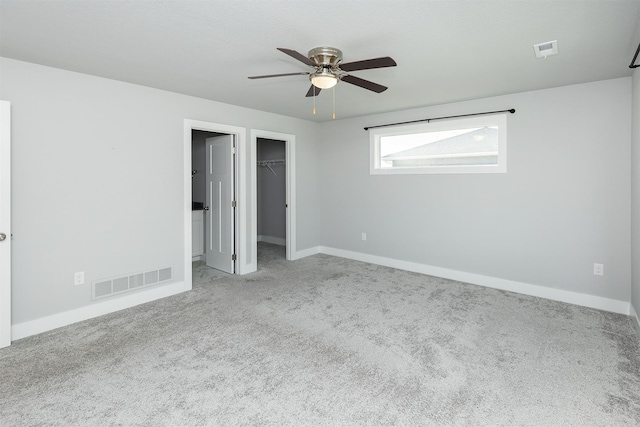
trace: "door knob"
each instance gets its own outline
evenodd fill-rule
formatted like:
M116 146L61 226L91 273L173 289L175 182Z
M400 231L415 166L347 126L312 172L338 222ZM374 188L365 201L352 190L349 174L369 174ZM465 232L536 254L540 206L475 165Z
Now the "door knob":
M6 238L7 237L5 233L1 233L0 231L0 241L4 241Z

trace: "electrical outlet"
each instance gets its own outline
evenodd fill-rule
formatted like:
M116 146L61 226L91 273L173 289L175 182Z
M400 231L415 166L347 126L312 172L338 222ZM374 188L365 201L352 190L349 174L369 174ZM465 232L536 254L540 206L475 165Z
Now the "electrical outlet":
M85 284L84 283L84 272L76 272L74 276L74 285L76 286Z
M603 276L604 272L604 268L603 264L595 263L594 262L593 269L593 274L599 276Z
M362 236L362 241L366 241L367 239L366 233L363 232L361 238Z

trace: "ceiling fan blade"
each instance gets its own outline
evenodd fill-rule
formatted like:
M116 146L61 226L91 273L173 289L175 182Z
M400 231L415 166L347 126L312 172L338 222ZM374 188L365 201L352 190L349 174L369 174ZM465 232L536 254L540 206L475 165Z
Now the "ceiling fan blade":
M314 96L314 89L315 91L315 96L316 96L320 93L321 89L319 88L318 88L312 84L308 91L306 95L306 97L310 97Z
M315 67L317 65L313 62L308 58L295 50L283 48L276 48L280 51L304 63L309 66Z
M277 74L267 75L251 76L247 78L252 79L260 79L264 78L281 77L285 76L302 75L308 75L311 73L307 72L297 72L295 73L291 73Z
M396 62L390 57L381 57L377 58L371 59L340 64L339 67L342 70L348 72L360 70L380 68L396 66Z
M373 82L366 80L350 75L345 75L340 79L343 81L378 93L380 93L388 89L386 86L383 86Z

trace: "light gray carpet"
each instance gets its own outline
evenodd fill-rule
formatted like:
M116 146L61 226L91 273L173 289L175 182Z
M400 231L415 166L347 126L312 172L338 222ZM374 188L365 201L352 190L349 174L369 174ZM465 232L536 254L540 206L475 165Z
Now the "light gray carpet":
M231 276L228 273L208 267L204 261L197 261L192 263L192 283L194 286L204 284L222 278Z
M195 286L194 291L14 342L13 346L0 351L0 426L74 425L79 426L224 426L245 425L268 426L625 426L640 425L640 347L629 317L318 254L292 263L284 260L284 248L261 243L259 272L245 276L229 276Z

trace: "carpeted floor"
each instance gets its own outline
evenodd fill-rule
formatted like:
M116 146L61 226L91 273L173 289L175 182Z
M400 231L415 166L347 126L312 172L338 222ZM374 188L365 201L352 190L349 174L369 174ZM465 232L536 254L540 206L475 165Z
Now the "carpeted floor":
M640 426L640 345L629 317L318 254L295 262L284 261L284 248L261 243L258 272L244 276L228 276L195 285L193 291L14 342L12 346L0 351L0 426L230 426L239 425L272 426Z
M221 278L225 278L230 276L230 274L222 271L211 268L205 265L205 261L197 261L192 263L192 285L197 286L203 284L208 283Z

